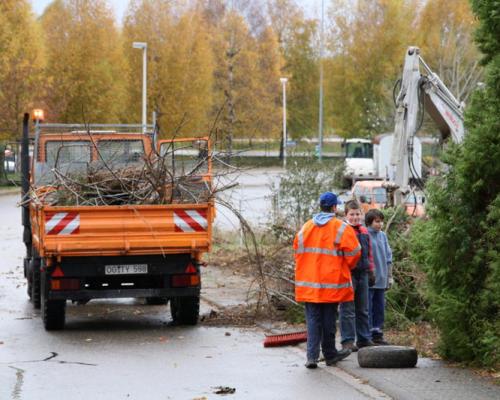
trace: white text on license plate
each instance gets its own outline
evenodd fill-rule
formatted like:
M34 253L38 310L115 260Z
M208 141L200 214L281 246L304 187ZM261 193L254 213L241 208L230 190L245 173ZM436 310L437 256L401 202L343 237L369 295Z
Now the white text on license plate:
M131 264L127 265L105 265L105 274L108 275L132 274L146 274L148 271L148 264Z

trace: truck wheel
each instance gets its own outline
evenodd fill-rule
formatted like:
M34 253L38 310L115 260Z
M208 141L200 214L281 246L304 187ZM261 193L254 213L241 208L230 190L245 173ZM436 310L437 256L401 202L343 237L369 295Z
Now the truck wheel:
M171 314L174 322L183 325L196 325L198 321L199 313L200 298L198 294L198 296L180 297L173 297L170 301Z
M32 257L31 259L29 268L31 273L31 287L29 280L28 286L30 286L31 300L35 309L41 309L41 290L40 267L40 258L36 257Z
M23 262L23 266L24 278L28 278L28 266L31 258L27 257L24 257Z
M25 276L27 283L27 294L31 302L32 294L32 275L31 262L31 258L25 258L24 261L25 267L24 265L25 271Z
M168 303L168 299L167 298L159 297L146 297L146 299L145 300L147 305L165 305Z
M48 285L48 280L45 271L42 275L42 288L41 293L42 313L41 311L44 327L47 331L56 330L61 330L64 328L65 322L66 300L48 300L48 293L49 290Z
M416 366L418 359L418 357L416 349L412 347L402 346L394 346L380 346L364 347L358 351L358 362L360 367L369 368L411 368Z

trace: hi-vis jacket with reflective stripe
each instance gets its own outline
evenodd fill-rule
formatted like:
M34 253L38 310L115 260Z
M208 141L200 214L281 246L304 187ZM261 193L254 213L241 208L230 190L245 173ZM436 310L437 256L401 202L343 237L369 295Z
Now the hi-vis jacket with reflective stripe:
M306 222L294 239L295 258L296 262L295 275L295 295L296 301L318 303L353 301L354 295L350 270L354 268L361 254L361 249L354 229L337 218L333 218L323 226L316 226L312 220Z

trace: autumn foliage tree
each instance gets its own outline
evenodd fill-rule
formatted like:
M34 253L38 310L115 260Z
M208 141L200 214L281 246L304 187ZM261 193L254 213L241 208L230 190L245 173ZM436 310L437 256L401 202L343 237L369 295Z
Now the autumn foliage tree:
M368 136L392 129L393 119L392 87L400 74L402 58L408 45L414 44L415 18L417 14L417 1L383 0L354 0L352 1L333 1L330 10L330 16L333 22L328 41L330 56L325 75L327 76L325 114L329 116L329 123L341 136Z
M127 73L128 103L130 121L139 121L141 112L142 74L142 54L131 46L134 41L148 42L148 117L150 121L152 111L157 112L162 132L169 135L176 134L181 135L185 134L192 135L206 132L209 122L213 96L212 89L214 63L206 25L200 12L195 9L184 11L174 8L171 1L159 0L131 1L125 20L123 35L124 52L130 68Z
M220 130L225 138L250 137L281 137L281 90L279 77L287 77L288 130L291 137L316 136L318 123L319 65L318 19L307 17L296 0L189 0L173 2L169 0L131 0L121 29L116 26L109 0L53 0L41 18L47 65L44 82L37 92L44 97L50 121L81 123L83 119L102 122L141 122L142 82L142 53L131 46L134 41L148 42L148 121L155 110L164 135L190 135L207 132L218 115ZM326 45L324 57L324 130L326 135L369 136L392 130L394 108L392 102L393 85L400 75L405 49L410 45L420 46L424 57L461 100L466 100L482 75L478 52L470 41L475 22L466 0L457 0L452 8L443 0L332 0L326 3ZM7 0L1 5L28 4L26 0ZM32 22L32 28L21 31L26 35L37 27ZM32 69L39 65L39 61L27 63ZM36 80L36 73L30 73L30 82ZM44 48L42 42L32 47ZM2 81L6 85L16 80Z
M431 67L439 76L459 101L467 102L470 94L476 87L483 74L483 70L480 65L480 57L479 52L473 40L473 34L477 24L468 0L456 0L451 8L449 2L444 0L433 0L427 2L418 19L418 33L417 42Z
M5 182L4 165L5 140L14 140L20 132L22 114L33 107L38 96L41 82L41 72L44 64L43 45L40 39L40 31L27 0L5 0L0 3L0 183Z
M125 66L119 34L111 9L105 0L56 0L48 6L42 17L42 21L48 61L45 76L47 88L45 101L49 120L60 122L98 122L102 123L119 121L124 113L125 109L123 100L125 96L124 76Z

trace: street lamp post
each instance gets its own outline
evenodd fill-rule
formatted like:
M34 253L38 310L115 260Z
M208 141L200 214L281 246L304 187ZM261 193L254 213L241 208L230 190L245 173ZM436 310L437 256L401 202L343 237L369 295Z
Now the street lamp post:
M280 78L281 84L282 82L283 94L283 167L286 168L286 150L287 136L286 115L286 84L288 79L283 77L284 78Z
M142 99L142 121L143 133L145 133L147 129L147 42L133 42L133 48L139 49L143 49L143 76Z
M322 161L323 131L323 63L324 41L324 0L322 0L321 7L321 14L320 37L320 50L319 65L320 69L319 96L319 113L318 136L318 157L319 161Z

